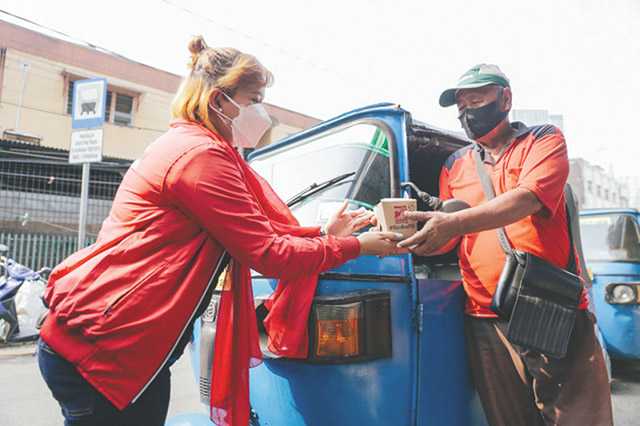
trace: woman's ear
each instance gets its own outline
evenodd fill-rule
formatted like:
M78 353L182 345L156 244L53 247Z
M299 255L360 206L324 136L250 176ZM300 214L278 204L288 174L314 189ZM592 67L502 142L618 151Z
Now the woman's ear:
M217 111L222 111L221 102L223 96L220 90L218 89L214 89L210 96L209 101L209 107Z

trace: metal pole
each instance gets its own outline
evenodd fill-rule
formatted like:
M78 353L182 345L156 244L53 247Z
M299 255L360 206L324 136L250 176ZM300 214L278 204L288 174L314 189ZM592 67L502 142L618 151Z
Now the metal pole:
M77 250L85 247L86 239L86 230L87 216L89 192L90 170L90 163L83 163L81 188L80 209Z
M23 82L21 91L19 97L16 115L16 121L15 130L19 130L20 126L21 111L23 100L24 93L26 88L27 76L28 71L31 66L27 63L22 63L21 65L23 73Z

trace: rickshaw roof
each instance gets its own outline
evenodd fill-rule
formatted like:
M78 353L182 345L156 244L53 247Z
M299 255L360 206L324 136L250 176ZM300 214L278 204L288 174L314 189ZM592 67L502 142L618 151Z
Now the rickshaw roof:
M618 214L627 214L640 215L640 211L635 208L594 208L590 209L585 209L580 211L580 216L595 215Z
M318 135L326 131L361 118L369 118L373 113L378 114L411 114L396 103L384 102L363 107L352 110L322 122L317 125L287 137L266 147L257 150L249 154L248 160L253 159L255 155L260 155L278 150L288 145L307 138ZM441 135L451 140L455 140L459 146L463 146L472 142L461 132L455 132L437 127L422 121L411 119L410 129L414 134L426 130L432 135Z

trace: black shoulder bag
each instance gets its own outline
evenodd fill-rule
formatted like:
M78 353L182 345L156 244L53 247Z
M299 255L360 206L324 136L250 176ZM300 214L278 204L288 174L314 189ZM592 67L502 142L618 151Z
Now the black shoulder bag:
M563 358L566 354L568 345L574 325L582 288L581 280L576 274L555 266L547 261L529 253L513 249L508 240L503 227L496 230L500 244L506 255L506 261L493 296L491 308L501 318L509 320L507 335L509 341L526 349L530 349L557 358ZM477 170L487 201L495 197L495 190L478 151L474 149L474 156ZM574 254L573 241L570 228L570 267L575 272L576 260Z

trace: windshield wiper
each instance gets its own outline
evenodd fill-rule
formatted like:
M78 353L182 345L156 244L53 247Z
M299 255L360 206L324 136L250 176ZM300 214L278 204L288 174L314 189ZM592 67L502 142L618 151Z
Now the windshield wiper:
M295 195L287 201L287 205L291 207L313 195L332 187L350 177L355 175L357 172L350 172L335 177L326 181L319 183L314 183L310 185Z

